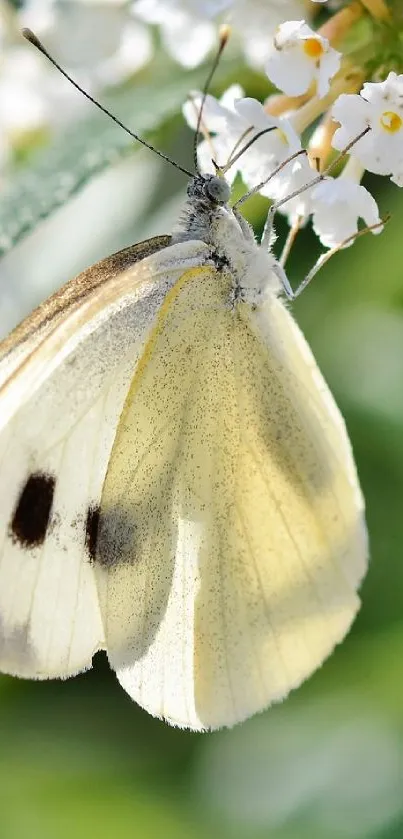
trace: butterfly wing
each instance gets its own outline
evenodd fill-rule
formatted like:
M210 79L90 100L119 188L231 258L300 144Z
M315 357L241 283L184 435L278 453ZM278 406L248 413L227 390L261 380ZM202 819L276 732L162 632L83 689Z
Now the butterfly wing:
M83 272L64 286L35 310L0 344L0 396L1 402L0 429L6 425L13 413L38 385L38 381L44 381L49 372L48 359L52 360L54 366L58 364L57 350L75 334L81 335L80 327L91 320L95 314L107 308L110 303L122 293L121 286L110 281L144 258L169 246L171 238L167 236L158 236L125 249L102 260Z
M4 345L0 370L0 415L4 426L0 434L0 671L28 677L68 676L90 666L93 653L104 645L104 633L92 565L102 485L122 406L143 343L167 289L185 267L199 261L207 247L188 243L170 248L168 236L135 247L97 265L92 276L85 272L23 324Z
M177 725L200 729L230 725L280 699L315 670L347 631L360 604L356 591L365 569L367 550L362 500L344 424L302 336L283 304L275 300L255 312L244 304L231 304L231 277L206 267L186 272L165 299L136 370L116 434L103 489L96 569L108 656L124 688L143 708Z

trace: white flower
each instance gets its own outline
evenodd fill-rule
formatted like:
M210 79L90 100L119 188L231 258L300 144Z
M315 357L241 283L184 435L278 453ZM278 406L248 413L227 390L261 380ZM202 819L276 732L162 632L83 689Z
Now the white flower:
M403 185L403 169L402 171L398 171L391 177L391 181L397 185L397 186L402 187Z
M322 99L329 90L329 82L338 70L340 65L341 54L329 46L328 40L312 30L302 19L301 21L288 21L279 26L274 39L275 50L266 64L266 71L269 78L278 88L284 91L287 95L294 96L305 93L315 80L318 96Z
M23 44L17 47L7 46L3 51L0 62L0 171L11 159L15 150L23 147L31 142L31 134L44 135L52 128L68 123L72 116L76 116L78 111L86 107L85 99L77 94L74 88L34 49Z
M45 128L49 121L53 116L47 94L49 77L48 73L49 69L39 55L34 50L30 51L23 46L5 50L1 58L0 67L0 170L4 168L12 159L14 149L22 145L31 133L38 132ZM52 105L56 110L56 97ZM60 98L58 102L60 110Z
M342 175L337 178L327 178L312 189L312 220L313 228L323 245L329 249L340 245L347 239L357 233L359 217L363 219L368 227L379 224L372 232L376 234L382 231L381 221L377 204L375 200L365 187ZM343 247L351 246L353 240Z
M190 68L201 64L217 41L217 26L209 19L222 11L231 4L232 0L219 0L206 3L186 0L137 0L133 5L133 12L140 18L148 23L160 25L161 29L161 35L163 43L168 53L177 61L184 66Z
M239 38L248 65L260 70L273 52L273 40L277 27L286 20L295 18L304 13L304 0L235 0L229 20L233 28L234 37Z
M211 141L205 140L198 146L198 160L202 171L215 171L211 161L213 156L218 165L225 166L235 150L239 151L263 130L271 129L251 145L225 174L230 183L239 171L246 185L251 188L267 178L280 164L301 147L299 137L288 120L284 118L278 119L267 114L260 102L251 98L240 98L241 91L237 85L228 89L220 101L211 96L207 97L202 116L202 124L212 136ZM184 115L190 127L195 128L202 95L197 92L184 107Z
M285 165L280 173L262 189L261 193L277 201L282 201L297 190L301 190L299 194L287 201L279 207L279 211L287 217L289 225L293 227L296 223L305 224L309 218L312 208L312 189L301 189L317 177L318 173L310 164L307 156L302 155Z
M152 57L153 49L151 35L147 28L135 20L129 18L122 28L118 39L109 56L105 55L93 69L93 80L97 87L116 85L126 80L149 62Z
M235 144L244 131L244 125L240 126L240 122L234 108L235 102L244 96L244 90L238 85L233 85L225 91L220 100L211 95L207 95L204 103L202 117L202 126L211 136L209 140L202 141L198 146L198 163L201 171L205 173L216 173L212 162L213 158L219 165L224 166L231 154ZM198 90L191 94L191 98L183 106L183 114L187 123L191 129L196 130L198 115L200 109L202 96ZM229 182L233 181L238 170L235 165L228 170L226 177Z
M84 99L32 46L25 43L16 33L24 26L32 28L45 42L48 49L85 88L92 93L102 86L118 83L127 78L150 58L152 50L151 35L147 27L132 18L122 0L83 0L79 3L68 0L58 3L53 0L28 0L19 12L6 14L0 0L0 171L10 161L16 148L30 142L30 135L34 132L46 133L58 126L68 123L88 106Z
M34 50L30 51L23 46L7 51L3 57L0 66L0 125L2 134L10 137L40 128L47 117L47 106L40 88L44 81L43 61Z
M403 76L391 72L383 83L365 83L359 95L353 94L342 94L335 102L332 112L333 118L341 124L334 134L332 144L338 151L345 147L369 127L368 133L354 144L350 151L351 155L359 160L365 168L378 174L393 175L394 182L399 183L403 169Z
M267 114L261 103L251 97L235 101L234 106L235 113L248 129L253 128L245 139L248 141L261 131L269 128L273 129L258 140L244 153L236 164L246 185L251 188L265 179L289 157L301 148L301 142L290 121L283 117L277 118Z
M273 36L278 25L288 18L301 14L304 8L304 0L205 0L135 0L132 8L135 14L143 20L160 27L162 40L166 49L173 58L184 66L191 67L196 66L204 60L213 46L217 44L217 22L229 22L233 30L232 41L239 41L248 63L255 67L261 67L267 59L273 48Z
M112 85L122 82L142 67L150 60L152 53L152 38L148 28L134 19L128 12L126 4L121 0L87 0L80 2L71 2L67 0L56 4L53 0L27 0L19 16L19 26L27 26L35 31L41 39L45 40L49 51L86 86L96 90L105 85Z

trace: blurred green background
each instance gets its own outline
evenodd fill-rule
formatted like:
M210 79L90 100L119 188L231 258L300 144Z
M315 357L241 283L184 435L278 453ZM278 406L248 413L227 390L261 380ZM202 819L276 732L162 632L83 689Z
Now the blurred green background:
M140 710L120 688L102 653L96 656L93 670L67 682L34 683L0 676L0 839L78 839L115 837L129 839L228 839L400 839L403 835L403 210L401 193L382 178L366 181L378 199L382 215L389 210L393 217L380 237L368 235L329 263L293 308L346 418L366 499L372 563L362 589L362 609L350 635L315 676L283 703L233 729L201 735L173 729ZM91 262L148 235L171 230L185 193L185 177L139 148L92 179L75 197L39 225L1 260L1 328L4 334L45 296ZM154 80L150 69L128 89L134 105L122 115L136 129L142 121L149 136L187 166L191 159L192 134L183 126L177 105L155 125L146 126L156 104L148 90L140 112L135 99ZM302 232L289 262L290 278L295 286L320 253L311 231ZM216 92L236 77L251 95L262 94L262 79L231 64L220 72ZM261 198L245 204L245 211L259 232L268 206ZM166 78L179 76L186 91L186 72L167 65ZM278 218L279 246L284 239L287 225ZM37 187L39 203L47 182L45 176ZM86 127L72 126L84 138ZM18 183L26 170L14 170ZM199 67L199 85L206 71Z

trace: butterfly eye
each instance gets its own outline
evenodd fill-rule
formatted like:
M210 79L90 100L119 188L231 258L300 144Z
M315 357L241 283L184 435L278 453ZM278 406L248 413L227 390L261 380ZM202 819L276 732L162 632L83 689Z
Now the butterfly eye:
M218 204L225 204L228 202L230 195L230 187L224 179L220 177L211 177L210 179L205 181L205 185L204 187L205 193L209 199Z

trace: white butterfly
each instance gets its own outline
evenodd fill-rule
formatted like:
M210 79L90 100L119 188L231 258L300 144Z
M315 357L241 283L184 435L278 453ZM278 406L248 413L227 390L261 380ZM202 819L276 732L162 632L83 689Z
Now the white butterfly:
M29 317L3 344L0 368L0 670L28 678L68 677L90 667L94 653L103 648L124 689L145 709L171 723L198 730L234 724L287 695L321 664L348 630L359 606L357 590L366 568L367 548L362 499L344 423L299 329L279 297L282 274L272 254L257 245L248 224L227 205L228 187L219 177L197 175L190 183L183 221L173 237L154 238L107 258L76 278Z

